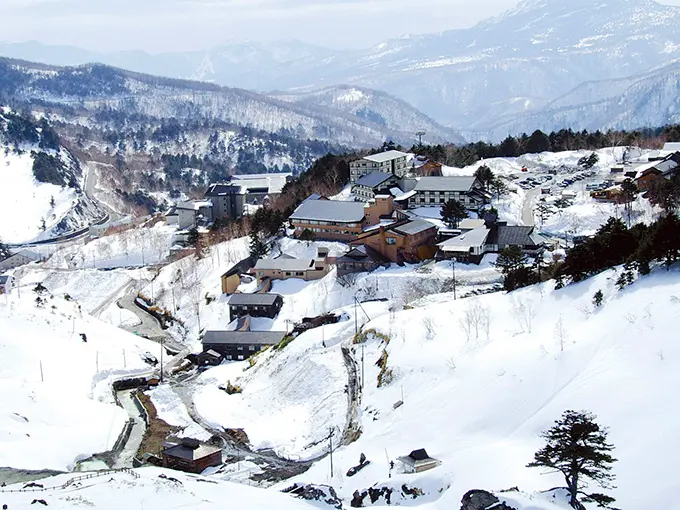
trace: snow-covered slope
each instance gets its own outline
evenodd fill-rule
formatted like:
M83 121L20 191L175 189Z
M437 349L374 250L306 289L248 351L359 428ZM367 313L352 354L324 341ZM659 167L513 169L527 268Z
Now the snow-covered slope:
M89 223L102 217L103 213L83 194L84 177L77 162L69 152L60 146L54 149L44 148L38 144L40 130L30 121L14 114L9 109L0 107L0 175L4 188L3 198L0 202L0 239L7 243L19 243L40 239L51 238L86 227ZM40 154L51 159L61 166L52 182L42 182L37 179L35 169L36 159ZM35 135L35 142L13 143L9 139L7 130L20 123L30 134Z
M424 496L409 505L433 502L432 508L453 508L470 488L502 489L517 486L530 493L563 484L559 476L524 467L542 443L537 433L549 427L565 409L587 409L598 415L599 422L610 428L610 439L616 446L617 503L626 508L658 507L673 508L679 482L669 475L680 443L673 431L676 413L669 403L680 378L676 365L680 350L673 334L680 292L680 272L659 270L620 292L615 289L616 271L611 270L588 281L555 291L551 282L509 294L501 293L455 301L449 293L422 298L413 309L390 313L386 302L368 309L369 322L360 310L358 320L390 337L390 344L371 336L365 346L365 379L359 414L362 435L357 441L334 452L335 473L330 480L328 458L318 462L297 481L332 484L347 502L355 491L377 486L423 488ZM335 377L323 377L317 370L300 370L290 382L290 370L301 362L322 362L332 374L344 369L339 351L343 344L354 349L354 357L361 366L362 349L350 343L353 335L353 308L345 308L351 327L342 324L304 334L279 353L264 355L257 363L263 366L236 378L238 364L206 371L206 384L224 384L226 376L235 384L243 384L244 394L219 397L230 402L218 406L234 418L248 412L243 399L250 390L260 397L265 388L295 386L298 403L326 413L340 409L323 401L340 389ZM442 462L441 467L416 475L400 474L397 468L389 479L389 461L420 447ZM307 427L287 426L285 420L272 430L252 428L260 442L289 442L283 430L304 442ZM387 367L392 370L394 381L378 389L376 361L387 351ZM344 473L357 463L362 452L372 463L351 478ZM602 308L593 309L592 296L601 289L606 298ZM197 403L209 396L205 385ZM341 429L345 420L334 418L335 426ZM394 410L393 405L403 397L404 404ZM332 294L335 287L329 282L327 293Z
M415 132L425 131L425 139L432 143L441 140L456 142L462 141L460 135L450 128L446 128L407 103L388 94L379 91L356 86L331 86L304 92L282 92L270 93L273 97L285 101L309 105L314 105L337 110L384 126L390 129L413 133L415 141Z
M72 469L75 463L94 454L111 450L128 418L126 412L114 404L110 385L113 380L137 373L150 373L150 368L140 356L147 351L159 356L157 345L99 321L81 312L78 304L63 294L35 293L31 284L0 298L0 399L2 406L0 413L0 465L14 468L66 470ZM86 342L80 335L86 334Z
M39 492L0 492L2 499L9 508L31 508L31 500L42 499L52 508L59 510L78 508L92 508L100 510L118 510L122 508L144 508L155 510L174 508L183 508L201 510L218 510L230 505L246 510L274 509L281 510L310 510L321 507L275 491L270 491L154 467L148 467L130 472L106 473L102 476L80 481L63 488L57 488L76 477L72 475L62 475L41 481L45 487L57 487L56 489ZM22 485L8 486L8 490L21 489Z

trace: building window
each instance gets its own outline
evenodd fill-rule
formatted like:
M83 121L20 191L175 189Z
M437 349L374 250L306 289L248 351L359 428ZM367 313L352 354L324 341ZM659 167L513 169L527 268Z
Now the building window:
M231 355L226 355L226 357L224 357L228 360L232 360L233 358L233 356Z
M237 350L239 351L243 351L244 349L244 347L242 346L237 346Z
M396 239L394 238L389 237L387 238L386 239L386 244L389 245L396 245Z
M249 346L249 351L253 351L253 353L256 349L255 346L251 346L253 345Z
M244 356L243 355L239 355L238 354L237 359L240 361L244 359Z

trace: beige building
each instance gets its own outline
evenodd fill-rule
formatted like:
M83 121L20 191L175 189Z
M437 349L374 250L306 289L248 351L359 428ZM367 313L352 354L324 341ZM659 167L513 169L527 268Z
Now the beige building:
M408 163L407 165L408 154L395 150L392 150L369 156L350 162L350 180L351 184L355 184L358 179L373 172L381 172L394 175L398 178L405 176L408 171Z
M317 280L322 278L330 271L330 267L327 248L318 248L317 255L314 259L299 259L291 257L285 254L275 259L259 259L252 271L255 275L259 284L265 278L272 280L284 280L292 278L298 278L307 281Z

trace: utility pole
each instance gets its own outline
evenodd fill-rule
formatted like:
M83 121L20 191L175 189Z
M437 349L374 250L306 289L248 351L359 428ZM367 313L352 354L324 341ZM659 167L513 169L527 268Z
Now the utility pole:
M42 361L40 359L40 366L41 382L44 382L44 377Z
M163 337L161 337L161 341L160 364L160 381L162 384L163 380L163 357L164 345L164 341Z
M330 474L331 480L333 477L333 451L332 438L334 434L334 430L333 427L329 427L329 437L328 435L329 442L330 464Z
M456 285L455 268L455 264L456 258L454 257L456 256L452 257L452 263L453 283L453 292L454 300L456 300Z

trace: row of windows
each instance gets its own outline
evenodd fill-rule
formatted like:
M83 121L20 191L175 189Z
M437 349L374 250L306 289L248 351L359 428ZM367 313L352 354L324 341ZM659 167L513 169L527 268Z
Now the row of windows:
M254 305L256 306L249 305L251 306L245 305L232 305L231 308L232 311L247 311L252 310L256 311L263 310L263 311L267 310L267 306L262 306Z
M311 228L307 229L309 230L316 233L327 233L340 234L349 235L356 234L356 232L353 232L346 230L326 229L316 228Z
M261 347L257 346L250 345L249 347L248 345L248 350L251 352L259 351ZM240 345L238 346L237 347L237 351L245 351L244 346Z
M312 225L335 226L339 226L356 227L360 226L356 223L345 223L325 221L313 220L306 220L305 223ZM302 230L304 227L298 225L297 228Z

